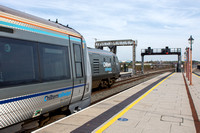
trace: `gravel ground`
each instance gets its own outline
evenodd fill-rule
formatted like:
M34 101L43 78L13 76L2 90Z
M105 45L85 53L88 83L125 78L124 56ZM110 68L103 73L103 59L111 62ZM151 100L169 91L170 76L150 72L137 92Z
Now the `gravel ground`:
M99 101L100 100L105 99L103 98L107 98L122 91L126 90L132 87L144 82L157 76L161 74L163 73L160 73L160 74L156 74L149 77L144 78L137 81L132 82L127 84L121 85L123 86L119 86L109 89L109 88L101 90L102 91L97 91L92 93L91 103L93 104Z

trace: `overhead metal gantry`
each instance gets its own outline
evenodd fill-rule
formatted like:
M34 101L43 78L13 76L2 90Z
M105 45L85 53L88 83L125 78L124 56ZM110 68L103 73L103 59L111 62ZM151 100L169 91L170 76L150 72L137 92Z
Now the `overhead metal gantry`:
M177 72L181 72L181 48L168 48L170 47L163 48L151 49L151 47L148 47L148 49L143 49L141 50L142 62L142 66L141 70L142 68L142 73L144 73L144 56L147 55L178 55L178 61L177 68Z
M123 40L115 40L99 41L95 41L95 48L100 49L104 50L103 49L103 47L108 47L112 53L113 52L115 55L117 52L117 46L133 46L133 56L132 67L133 71L132 69L132 74L135 74L135 68L136 52L137 40L127 39Z

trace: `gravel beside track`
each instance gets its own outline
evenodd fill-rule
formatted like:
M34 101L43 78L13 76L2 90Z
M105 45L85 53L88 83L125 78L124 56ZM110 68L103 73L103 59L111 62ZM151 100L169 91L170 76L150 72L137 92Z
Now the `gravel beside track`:
M155 77L161 74L161 73L157 74L156 74L143 78L140 79L127 84L125 84L118 86L110 88L103 89L99 91L96 91L92 93L91 103L93 104L98 102L102 100L118 93L128 89L139 84Z

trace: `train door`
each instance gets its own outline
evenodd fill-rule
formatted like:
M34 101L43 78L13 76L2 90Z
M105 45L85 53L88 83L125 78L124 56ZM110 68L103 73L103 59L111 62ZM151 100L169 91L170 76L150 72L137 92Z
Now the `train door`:
M71 39L71 45L72 61L72 67L74 68L73 71L73 75L74 79L73 77L74 84L73 93L71 103L78 101L82 99L85 87L85 74L84 67L83 56L84 58L83 53L83 48L81 42L81 38L80 41L74 41ZM77 38L76 40L78 40Z

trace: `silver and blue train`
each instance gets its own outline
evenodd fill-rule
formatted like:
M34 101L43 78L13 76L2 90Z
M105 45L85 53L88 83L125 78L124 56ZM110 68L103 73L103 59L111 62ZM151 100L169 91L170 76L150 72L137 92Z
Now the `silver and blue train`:
M86 45L85 41L81 34L70 27L46 20L18 11L2 6L0 6L0 130L15 125L21 126L24 121L44 115L51 111L55 110L59 108L64 108L68 110L72 113L88 106L91 100L92 78L92 74L94 74L94 78L98 80L97 76L104 72L102 76L108 75L106 79L100 78L112 84L119 74L118 62L117 57L113 54L108 55L111 52L104 52L104 56L100 59L99 56L102 51L88 49ZM88 50L90 51L90 56L89 58ZM110 67L113 65L117 65L114 67ZM92 73L91 70L91 65L92 67Z
M76 110L86 107L90 104L91 92L91 71L88 52L84 38L76 31L66 26L56 23L44 20L40 18L14 10L1 6L0 7L0 116L1 120L0 125L0 129L46 113L57 108L66 107L72 112Z

